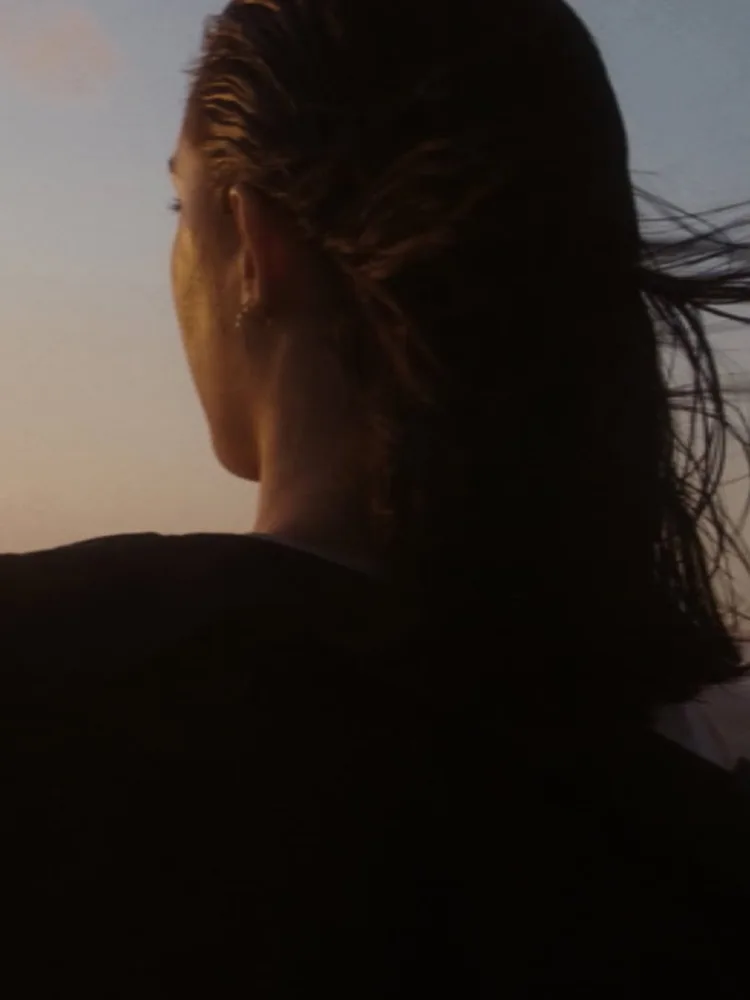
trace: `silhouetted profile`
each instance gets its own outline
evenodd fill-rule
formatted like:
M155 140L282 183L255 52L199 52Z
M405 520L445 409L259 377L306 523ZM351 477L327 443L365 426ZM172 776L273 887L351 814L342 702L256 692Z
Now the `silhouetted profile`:
M261 484L254 536L120 537L0 561L2 756L6 976L26 984L8 995L40 996L51 988L80 997L546 997L558 994L638 998L680 989L711 998L745 996L750 799L732 775L652 733L658 712L743 674L714 571L734 542L716 493L729 426L703 318L750 300L750 270L732 230L691 219L673 242L649 240L639 224L621 115L595 44L560 0L469 0L452 7L416 0L234 2L208 24L172 166L179 220L171 272L185 349L218 459L232 473ZM665 363L676 350L692 374L689 391L672 392Z

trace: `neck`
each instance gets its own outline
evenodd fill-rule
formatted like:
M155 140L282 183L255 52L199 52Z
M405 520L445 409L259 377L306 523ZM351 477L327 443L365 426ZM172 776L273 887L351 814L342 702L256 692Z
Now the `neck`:
M366 453L366 430L360 406L349 386L333 365L314 356L304 360L305 379L293 379L294 369L289 368L285 379L279 382L275 399L267 411L269 417L259 438L260 492L258 512L254 530L338 561L377 571L380 560L370 510L369 472L363 458Z
M380 567L377 547L368 524L365 507L353 495L332 489L329 485L295 477L292 481L282 475L271 475L261 483L258 511L254 531L337 562L376 574Z

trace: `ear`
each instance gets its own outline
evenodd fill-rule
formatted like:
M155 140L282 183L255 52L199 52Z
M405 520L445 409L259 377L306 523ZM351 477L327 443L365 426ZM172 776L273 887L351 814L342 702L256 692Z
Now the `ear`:
M230 190L229 201L238 240L238 257L240 297L240 305L244 308L267 310L271 308L284 274L287 256L285 252L283 230L273 210L262 197L244 186L235 186Z

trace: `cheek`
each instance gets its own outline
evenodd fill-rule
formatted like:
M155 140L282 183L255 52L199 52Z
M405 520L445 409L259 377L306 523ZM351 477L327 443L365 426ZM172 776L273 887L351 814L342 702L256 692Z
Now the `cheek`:
M191 290L195 283L195 264L191 244L187 230L183 223L179 224L173 243L171 261L171 275L173 298L179 321L184 333L186 333L185 324L189 321L190 311L188 307Z
M182 222L176 234L173 247L171 267L173 296L175 308L189 362L194 371L199 362L199 355L208 350L213 337L211 317L212 313L208 299L208 284L200 266L194 240L188 227Z
M172 250L171 275L174 306L189 367L200 398L205 403L207 356L211 342L210 314L193 241L187 227L182 222L176 233Z
M224 316L216 279L201 264L190 229L181 221L173 245L171 266L174 303L181 330L184 350L195 388L210 427L215 451L222 465L235 475L248 479L257 480L254 439L249 423L244 391L245 353L238 349L239 339L234 335L234 321Z

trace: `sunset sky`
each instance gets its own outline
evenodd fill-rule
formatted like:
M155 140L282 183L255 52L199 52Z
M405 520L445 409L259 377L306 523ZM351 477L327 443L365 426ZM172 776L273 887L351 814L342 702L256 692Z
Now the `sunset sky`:
M182 71L198 46L203 18L217 9L205 0L39 0L12 4L13 13L0 12L0 424L0 552L53 546L93 535L148 530L172 533L201 530L240 531L252 528L255 489L229 477L215 463L182 356L169 296L168 257L174 218L166 209L170 196L166 165L179 125L186 81ZM750 198L750 3L743 0L579 0L572 5L582 13L601 43L630 126L633 168L646 172L638 182L693 210ZM727 364L750 369L748 334L726 336Z

